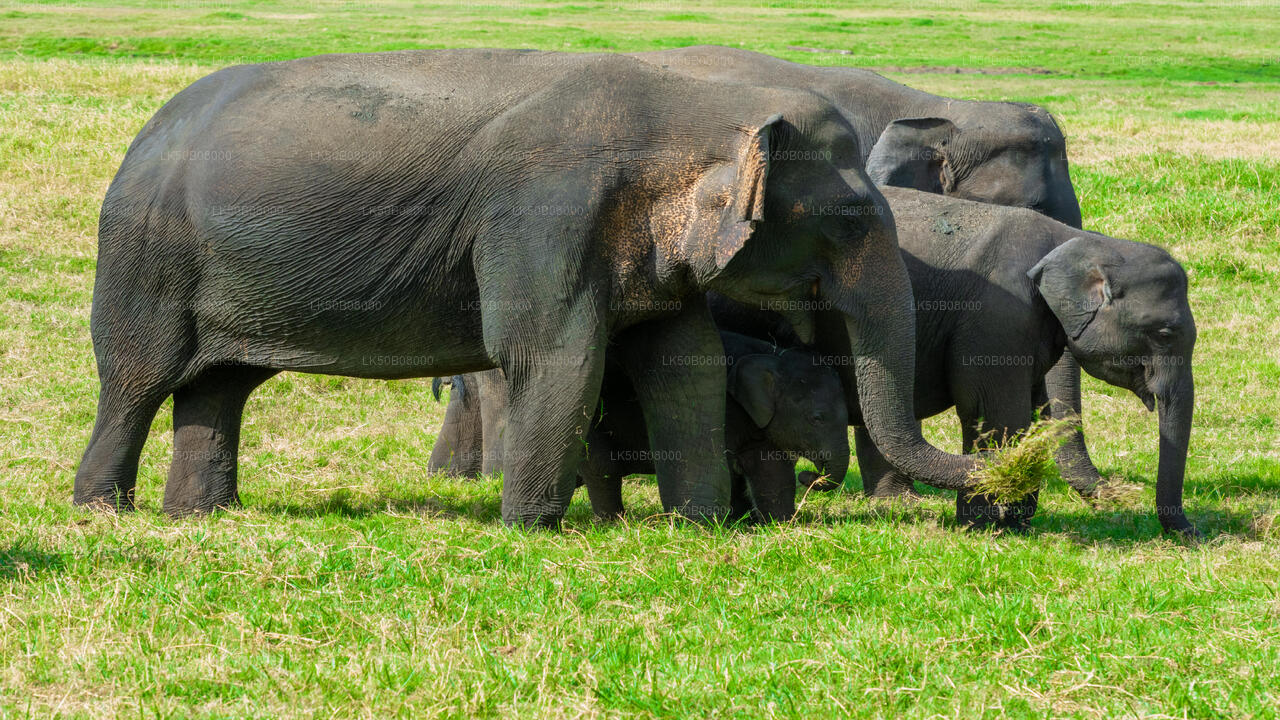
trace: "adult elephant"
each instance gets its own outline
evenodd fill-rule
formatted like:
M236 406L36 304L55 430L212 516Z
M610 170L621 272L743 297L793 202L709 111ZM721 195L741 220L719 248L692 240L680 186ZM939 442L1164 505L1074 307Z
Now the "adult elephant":
M942 453L925 442L909 410L915 342L911 290L885 202L862 170L859 142L844 116L814 92L702 82L631 58L518 51L450 50L326 56L225 69L194 83L160 109L132 143L103 203L91 326L101 382L97 419L75 481L75 502L131 508L139 455L155 412L166 396L174 396L174 454L165 493L165 511L178 516L235 503L238 439L244 402L253 388L283 369L381 379L448 375L499 367L510 380L502 516L511 525L556 525L572 496L581 437L599 393L606 344L620 348L656 447L679 448L678 459L656 463L663 506L693 516L724 516L731 488L724 453L725 376L720 366L667 361L724 353L704 300L707 290L753 304L817 298L832 308L814 323L795 317L802 338L854 359L841 381L865 411L871 434L890 462L918 480L962 488L973 459Z
M813 90L837 107L856 131L870 177L877 185L904 187L993 204L1029 208L1072 227L1081 228L1081 212L1069 175L1064 136L1051 115L1041 107L1023 103L966 101L927 93L901 84L862 68L810 66L747 50L716 46L698 46L633 54L640 59L697 78L752 85L766 84ZM1081 412L1080 366L1070 351L1047 373L1046 384L1052 403L1049 413L1078 423ZM1078 425L1056 456L1065 479L1082 495L1095 496L1099 477Z

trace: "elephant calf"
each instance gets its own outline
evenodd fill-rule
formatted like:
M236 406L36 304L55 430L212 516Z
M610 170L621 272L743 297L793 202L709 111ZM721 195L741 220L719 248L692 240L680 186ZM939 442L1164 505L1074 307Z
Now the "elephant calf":
M725 435L733 486L733 515L738 518L755 510L756 517L765 521L785 521L795 514L796 464L798 456L812 460L824 474L842 482L849 463L847 412L839 376L816 355L801 349L781 350L766 342L733 333L722 333L728 372ZM580 473L597 517L616 517L622 515L621 481L626 475L654 473L654 455L679 451L651 445L641 409L624 374L607 375L602 393L602 410L587 436L587 452ZM810 483L819 476L807 470L802 476Z
M1157 480L1157 514L1165 530L1194 534L1183 512L1182 490L1195 393L1191 362L1197 332L1187 297L1187 278L1181 266L1162 248L1071 228L1034 212L886 187L882 189L892 208L917 305L915 411L917 418L930 417L954 406L962 424L966 451L986 442L982 433L995 430L995 437L1025 429L1046 400L1045 375L1066 349L1090 375L1135 393L1149 409L1159 408L1160 453ZM885 461L864 429L855 430L856 449L866 491L880 495L896 494L912 484ZM961 492L959 519L979 519L992 509L979 500L966 503ZM1025 520L1035 511L1034 496L1011 510Z

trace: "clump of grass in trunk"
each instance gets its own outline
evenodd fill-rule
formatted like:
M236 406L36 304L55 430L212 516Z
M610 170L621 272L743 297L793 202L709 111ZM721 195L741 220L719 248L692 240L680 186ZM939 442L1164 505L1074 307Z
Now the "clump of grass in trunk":
M1064 419L1036 420L1026 431L1003 441L989 453L989 460L969 474L972 485L969 491L969 497L984 496L993 503L1002 504L1017 502L1043 487L1047 479L1056 472L1054 453L1067 439L1071 431L1071 423Z

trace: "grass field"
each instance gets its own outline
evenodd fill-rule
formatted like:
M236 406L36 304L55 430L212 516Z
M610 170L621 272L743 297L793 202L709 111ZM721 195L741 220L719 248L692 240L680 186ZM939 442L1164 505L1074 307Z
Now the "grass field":
M0 3L0 717L563 717L1275 717L1280 710L1280 43L1280 6L1275 2L875 2L603 2L375 3L140 0L109 3ZM746 530L679 525L665 518L649 483L628 481L629 523L596 525L580 496L560 534L510 532L499 523L499 479L458 483L423 471L443 412L424 381L377 382L292 374L273 379L249 400L241 452L242 510L175 522L158 512L172 444L169 405L158 415L141 464L138 513L115 517L71 508L71 482L93 420L97 383L88 329L98 204L132 137L167 97L225 64L335 51L495 45L599 52L705 43L738 44L806 62L869 66L923 89L966 98L1023 100L1047 105L1064 127L1087 228L1166 247L1187 266L1199 335L1195 363L1198 403L1187 482L1187 511L1209 540L1188 548L1161 537L1153 512L1157 422L1131 394L1086 378L1086 429L1099 468L1135 486L1130 494L1089 508L1058 481L1049 487L1029 536L960 533L945 495L909 506L876 504L849 493L806 499L794 524ZM929 422L934 442L959 449L954 419Z

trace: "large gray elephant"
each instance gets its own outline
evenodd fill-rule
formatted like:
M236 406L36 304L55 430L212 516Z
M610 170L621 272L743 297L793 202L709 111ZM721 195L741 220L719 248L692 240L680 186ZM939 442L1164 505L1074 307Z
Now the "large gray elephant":
M869 175L877 185L902 187L1000 205L1031 208L1071 227L1081 228L1081 211L1070 179L1064 136L1050 114L1041 107L1023 103L968 101L930 94L901 84L862 68L810 66L747 50L716 46L698 46L634 54L638 58L693 77L751 85L766 84L813 90L837 106L857 132ZM1053 415L1070 419L1078 426L1056 456L1065 478L1081 494L1093 496L1100 476L1088 453L1078 421L1082 410L1079 365L1068 351L1045 377Z
M847 402L860 404L875 443L893 465L917 480L964 488L975 459L943 453L925 442L910 411L915 340L911 289L885 201L863 172L857 135L842 114L814 92L702 82L631 58L518 51L443 50L327 56L229 68L199 80L169 101L134 139L103 203L91 326L101 382L96 423L75 480L75 502L131 508L138 461L153 415L166 397L174 396L174 450L163 505L173 515L204 511L235 503L239 428L245 399L256 386L282 370L376 378L443 376L500 367L509 379L502 517L514 525L555 525L573 493L578 447L599 393L606 346L617 350L638 393L653 446L680 449L679 461L657 460L657 478L663 506L699 518L727 513L731 480L724 459L725 376L718 366L663 362L672 358L724 354L704 297L711 290L750 304L820 301L830 310L794 319L802 337L854 361L841 371Z
M1160 449L1156 488L1156 513L1165 531L1196 535L1183 510L1182 491L1194 403L1192 356L1197 331L1187 297L1187 277L1182 268L1164 249L1073 228L1028 211L941 197L901 188L882 188L896 219L901 249L911 277L916 301L917 338L914 406L917 418L932 417L954 406L960 420L967 452L1029 427L1036 409L1046 403L1045 375L1064 350L1070 350L1092 376L1135 393L1150 410L1159 409ZM886 496L908 492L913 484L887 462L864 427L854 428L857 456L867 494ZM962 492L957 513L959 521L977 525L999 511L980 499L966 500ZM1024 524L1035 511L1035 496L1005 510L1007 525ZM717 323L732 330L737 322L756 323L754 313L735 313L717 307ZM773 332L783 345L799 343L779 317Z
M1056 122L1044 108L1022 103L965 101L918 91L866 70L844 67L819 67L790 62L757 52L716 46L699 46L633 54L639 59L687 76L746 85L771 85L807 89L820 94L838 108L857 135L861 155L873 180L880 185L905 187L979 201L1034 209L1072 227L1081 227L1080 210L1070 178L1064 138ZM1052 402L1050 414L1078 422L1081 411L1080 368L1070 353L1065 353L1045 379ZM1056 455L1065 479L1083 495L1094 495L1099 477L1078 427ZM471 418L468 423L443 428L439 439L447 448L464 441L458 433L464 425L479 426L479 418ZM447 462L432 467L449 471Z
M767 522L788 520L795 514L796 462L801 456L813 462L820 472L802 471L800 481L810 484L820 477L845 478L850 454L845 400L837 373L817 355L803 349L785 349L757 339L731 333L722 333L727 384L725 438L732 479L733 517L751 516ZM599 412L586 438L586 460L579 469L595 514L603 518L620 517L624 510L621 493L622 479L627 475L653 473L655 456L673 450L650 446L643 413L635 400L635 392L623 373L611 373L604 380Z

